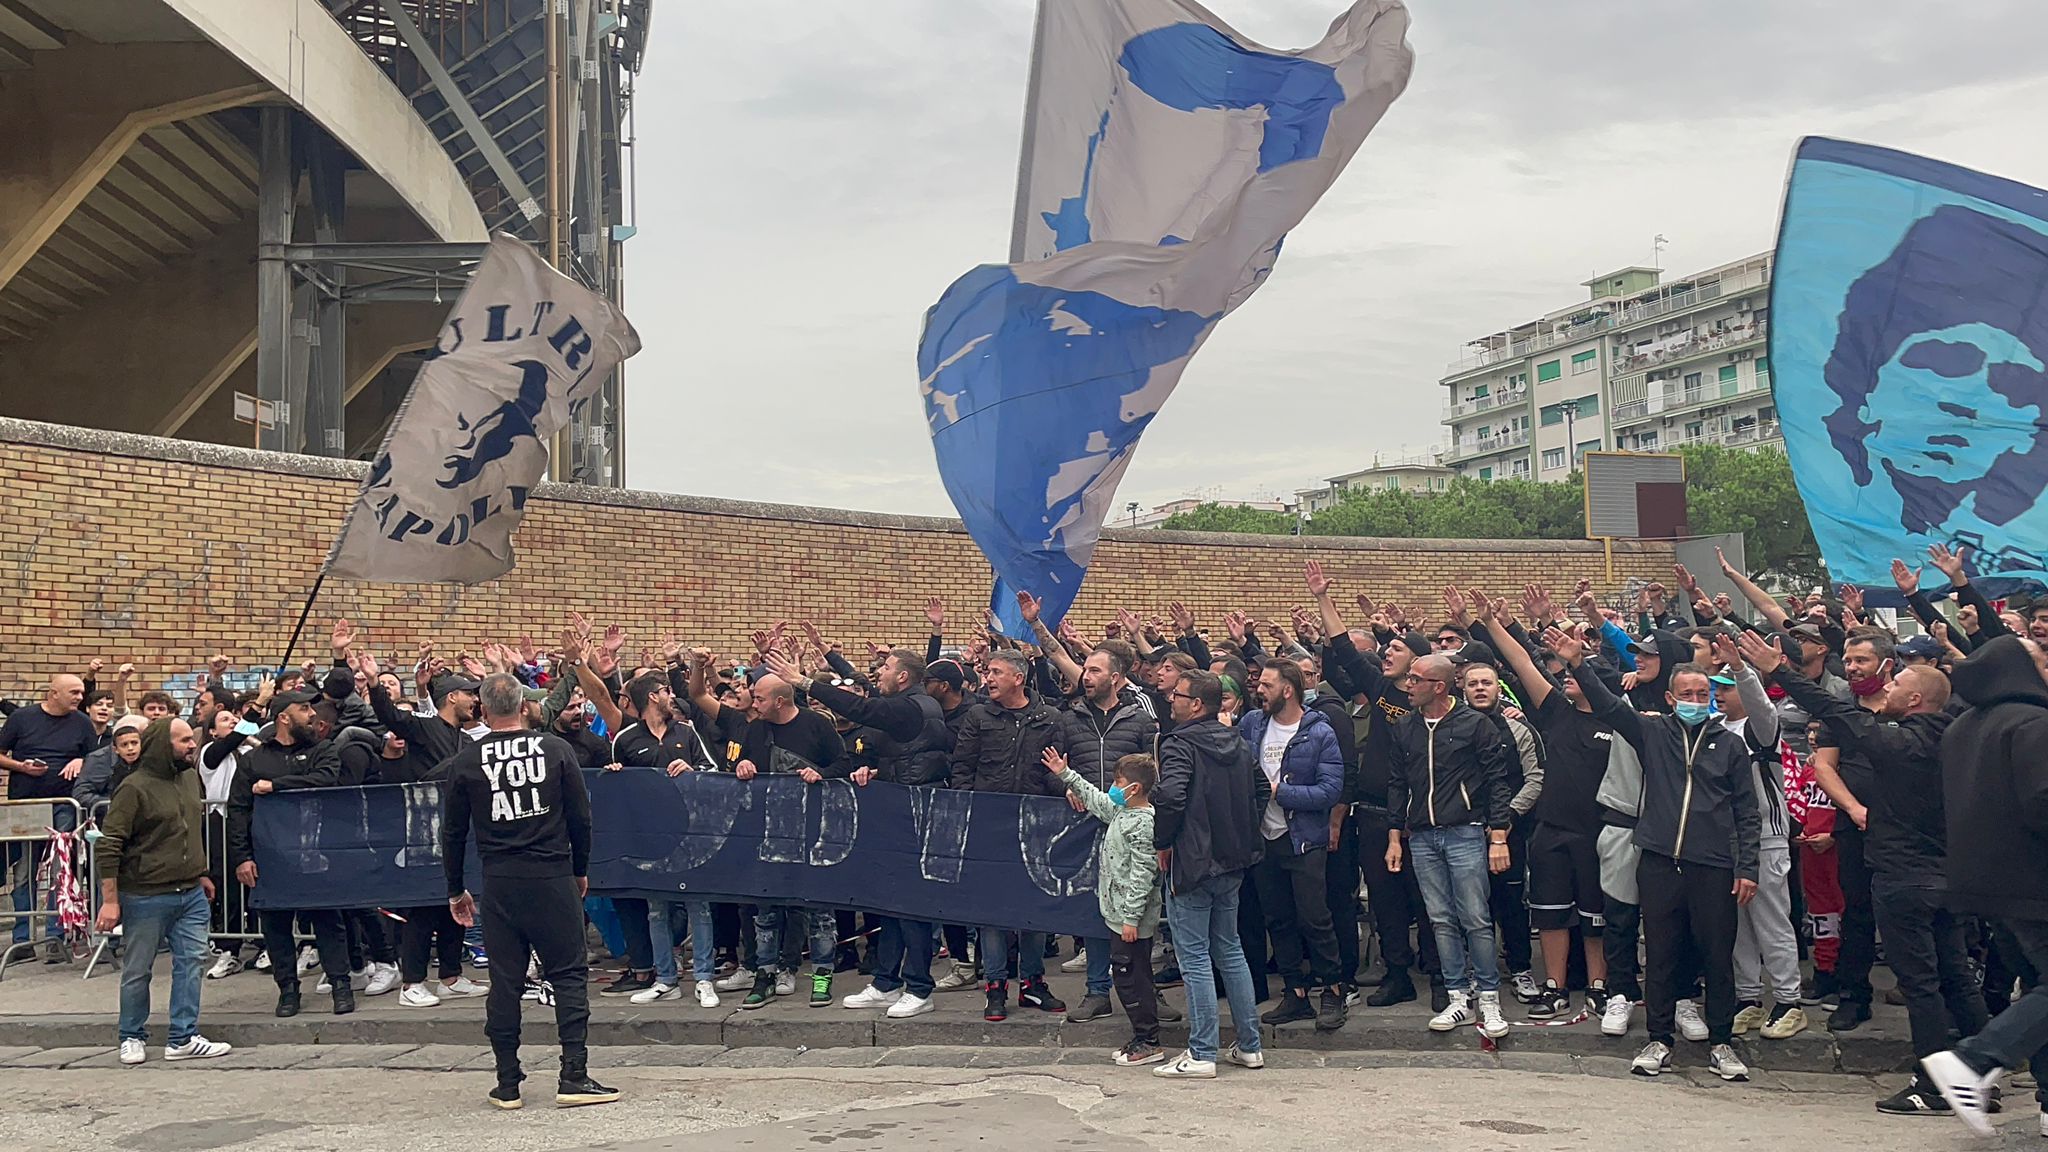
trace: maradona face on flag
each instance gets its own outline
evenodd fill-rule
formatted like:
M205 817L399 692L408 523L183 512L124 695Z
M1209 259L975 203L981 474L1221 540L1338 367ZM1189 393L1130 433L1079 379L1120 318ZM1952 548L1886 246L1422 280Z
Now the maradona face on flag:
M1045 0L1034 112L1026 143L1024 263L978 267L954 283L928 314L918 353L921 390L942 478L965 524L998 575L993 605L1011 635L1022 634L1013 594L1022 589L1043 598L1043 619L1055 627L1076 595L1119 481L1143 432L1216 322L1248 298L1271 270L1286 233L1302 220L1405 85L1412 65L1405 10L1397 0L1360 0L1339 16L1321 43L1297 52L1276 52L1247 41L1191 0Z
M2048 193L1922 157L1829 139L1809 138L1798 149L1789 183L1773 281L1771 347L1774 389L1794 473L1832 577L1888 590L1893 557L1918 564L1932 542L1968 550L1969 571L1992 594L2048 579L2048 238Z
M499 577L514 565L511 536L521 520L527 495L546 475L550 440L594 394L616 365L639 350L638 334L613 304L557 272L524 243L499 235L450 313L431 357L419 372L332 551L327 572L340 577L393 582L479 582Z

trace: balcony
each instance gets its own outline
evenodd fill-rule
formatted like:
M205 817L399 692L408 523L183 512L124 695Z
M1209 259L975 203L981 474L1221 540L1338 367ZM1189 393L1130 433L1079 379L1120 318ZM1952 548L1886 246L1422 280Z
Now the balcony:
M1445 404L1443 420L1448 422L1496 409L1526 405L1529 391L1524 389L1498 393L1464 402Z
M1500 434L1484 437L1463 437L1452 440L1445 448L1441 459L1447 464L1459 460L1468 460L1500 452L1526 447L1530 441L1529 429L1513 429Z
M1615 358L1612 373L1623 374L1673 364L1715 353L1737 349L1767 339L1768 321L1752 323L1707 336L1688 339L1650 353Z
M1706 405L1770 393L1771 387L1770 376L1739 377L1736 381L1706 385L1693 388L1677 388L1640 400L1632 400L1613 405L1610 422L1617 428L1660 415L1667 415Z
M1697 444L1713 444L1731 447L1755 447L1783 440L1781 428L1777 421L1760 421L1743 428L1708 427L1693 435L1675 434L1660 437L1655 445L1638 447L1632 450L1647 451L1664 451Z
M1613 327L1625 327L1723 300L1732 295L1769 284L1769 275L1763 271L1757 270L1699 285L1692 290L1626 309L1613 322Z
M1453 362L1446 367L1446 379L1462 375L1481 368L1515 359L1562 344L1566 344L1583 339L1589 334L1611 326L1608 317L1600 316L1555 332L1537 334L1500 348L1489 349Z

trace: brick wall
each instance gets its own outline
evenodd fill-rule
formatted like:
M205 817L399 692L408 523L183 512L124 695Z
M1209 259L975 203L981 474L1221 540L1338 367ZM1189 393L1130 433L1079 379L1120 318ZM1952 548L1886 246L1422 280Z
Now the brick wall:
M7 506L0 524L0 693L28 699L51 671L80 668L93 657L138 663L145 687L174 681L183 689L216 651L242 665L275 662L365 468L359 464L0 419L0 480ZM325 658L327 625L340 614L366 628L371 649L386 658L429 638L445 653L528 634L547 645L570 608L627 627L629 659L667 634L735 653L751 629L776 618L808 618L849 646L922 637L924 597L946 597L952 633L964 633L989 592L990 572L956 521L552 485L539 488L516 540L520 563L504 579L473 587L329 582L316 603L300 651ZM1598 542L1270 538L1112 530L1099 547L1074 619L1095 629L1119 606L1162 612L1168 599L1183 599L1217 634L1226 609L1270 616L1307 601L1300 574L1304 557L1317 556L1335 576L1344 602L1361 589L1440 619L1440 590L1449 580L1505 593L1533 579L1564 587L1587 576L1611 597L1630 576L1669 576L1672 550L1663 544L1616 544L1611 581Z

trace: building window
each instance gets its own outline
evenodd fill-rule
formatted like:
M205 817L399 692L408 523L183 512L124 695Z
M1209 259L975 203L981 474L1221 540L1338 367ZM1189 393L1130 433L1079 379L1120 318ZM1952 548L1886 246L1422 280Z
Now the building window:
M1590 350L1573 355L1571 362L1573 374L1580 374L1597 369L1598 350Z
M1442 490L1446 488L1446 479L1441 476L1436 476L1431 478L1431 488L1438 490Z
M1565 467L1565 450L1561 448L1545 450L1542 455L1542 468L1547 471Z
M1507 377L1504 383L1508 390L1518 390L1526 388L1528 381L1526 373L1517 373Z
M1486 398L1489 394L1489 386L1485 384L1479 384L1474 387L1472 391L1472 399L1476 400Z
M1541 422L1543 426L1551 426L1563 423L1564 414L1562 405L1548 405L1541 410Z
M1689 441L1695 441L1701 438L1703 430L1703 423L1698 421L1685 423L1685 438Z
M1390 490L1399 490L1401 487L1401 480L1399 476L1389 476L1386 479L1385 489Z
M1525 458L1513 461L1512 473L1514 477L1521 478L1526 478L1529 473L1529 461Z
M1686 373L1683 378L1683 387L1688 392L1696 392L1701 388L1703 378L1701 372Z
M1639 441L1639 447L1646 449L1652 449L1658 446L1658 433L1654 431L1649 431L1641 434Z
M1478 475L1480 480L1485 481L1490 481L1493 477L1493 469L1490 467L1482 467L1479 471Z
M1475 435L1477 439L1484 440L1490 438L1490 426L1486 425L1482 425L1477 427Z
M1557 359L1539 364L1537 368L1537 379L1538 383L1558 380L1562 374L1561 366L1562 362Z
M1581 418L1599 415L1599 398L1597 394L1586 395L1571 402L1576 406L1577 416Z
M1582 462L1584 455L1590 451L1599 451L1603 445L1600 440L1596 439L1579 443L1574 454L1574 465Z
M1754 361L1754 373L1760 383L1767 382L1770 374L1769 360L1767 356L1757 356Z

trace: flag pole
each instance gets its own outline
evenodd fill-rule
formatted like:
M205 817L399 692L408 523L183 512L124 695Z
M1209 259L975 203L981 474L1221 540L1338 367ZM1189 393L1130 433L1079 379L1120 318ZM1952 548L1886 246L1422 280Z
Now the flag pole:
M1024 113L1014 212L1009 254L1009 263L1021 263L1024 259L1030 201L1030 183L1037 131L1038 111L1042 87L1042 56L1048 4L1054 0L1037 0Z
M311 609L321 590L327 573L325 564L321 572L317 575L289 639L285 651L278 664L277 675L281 676L290 663L291 658L300 639Z

